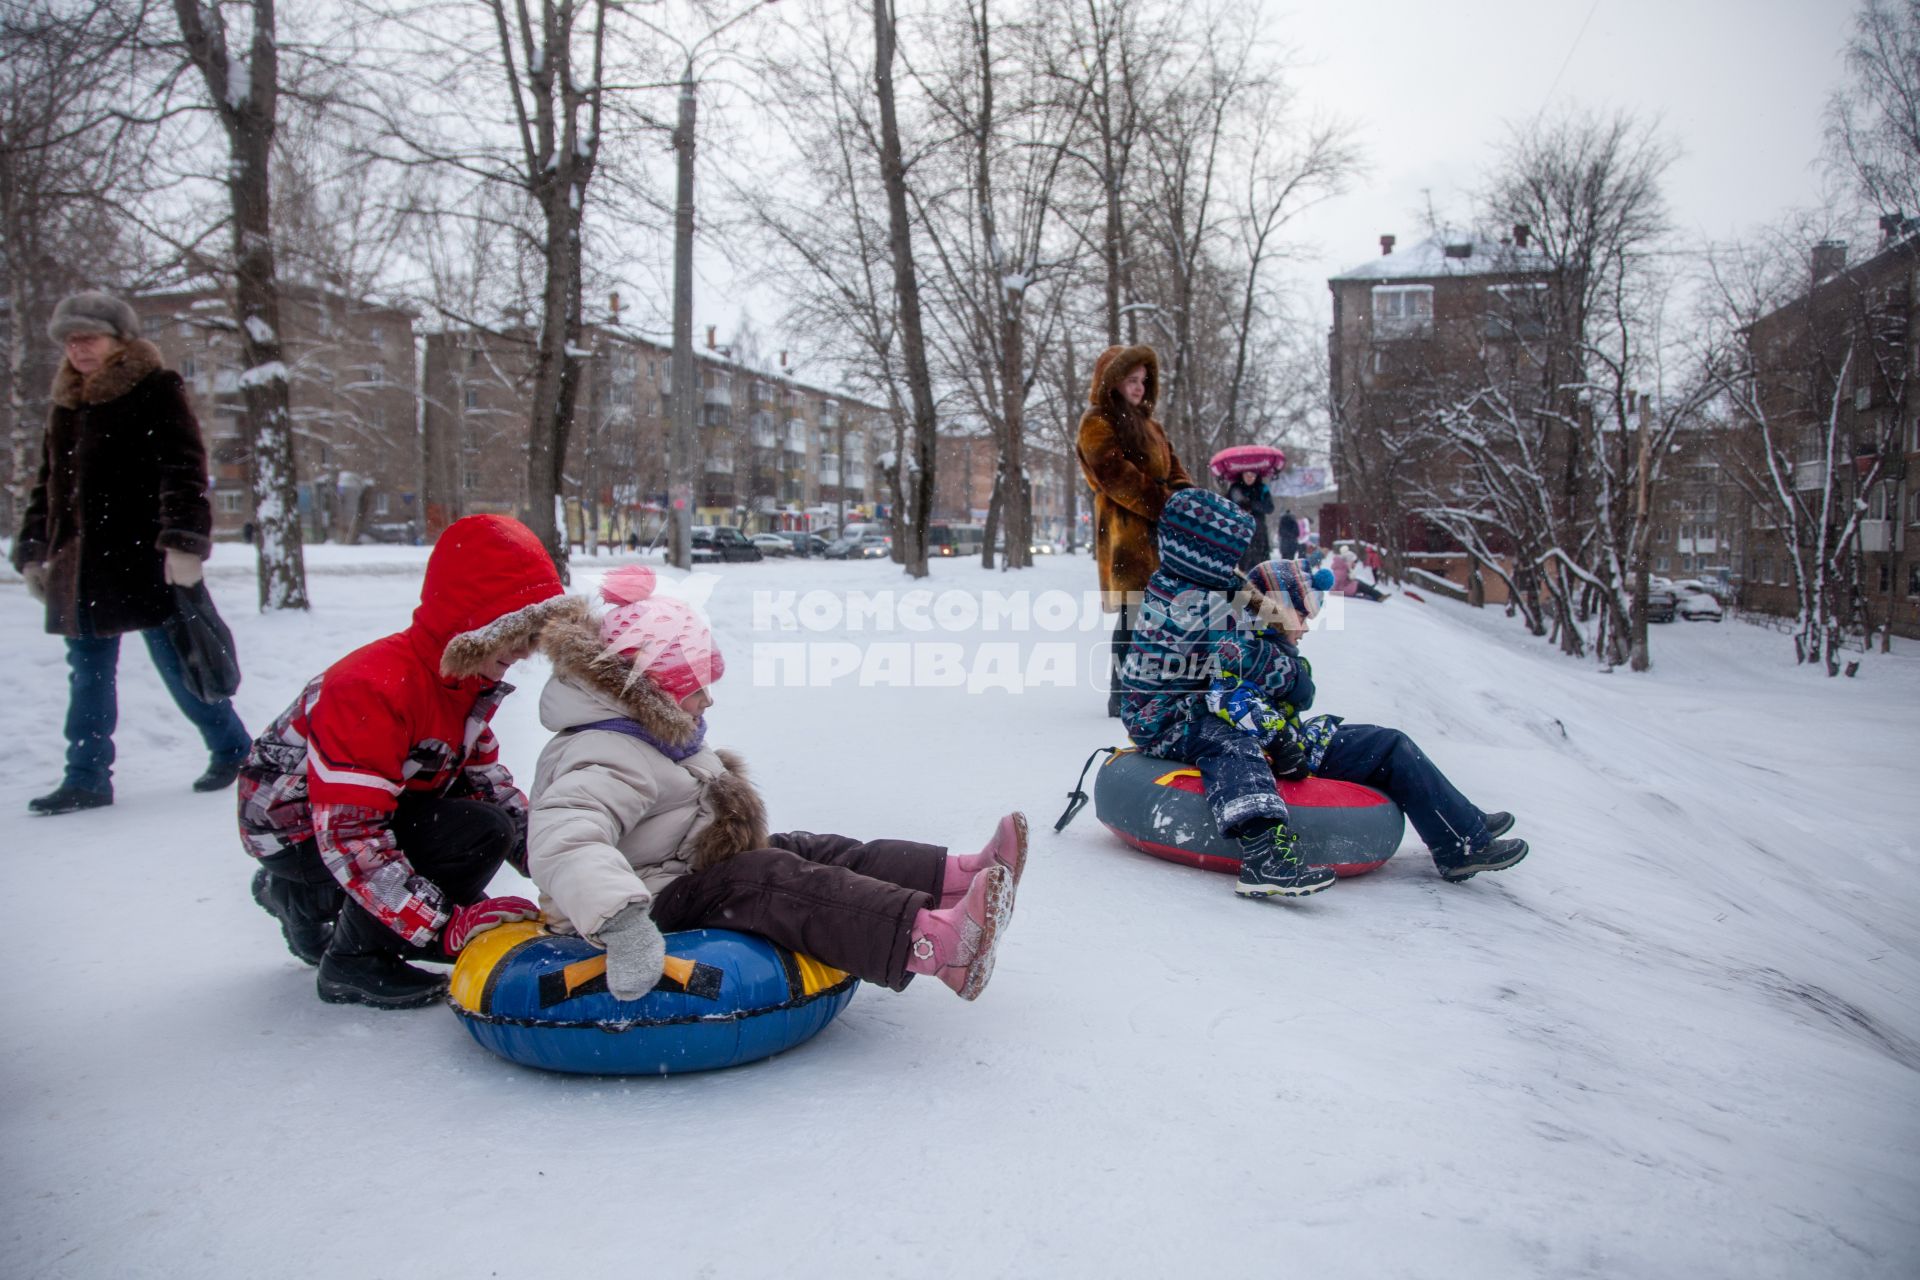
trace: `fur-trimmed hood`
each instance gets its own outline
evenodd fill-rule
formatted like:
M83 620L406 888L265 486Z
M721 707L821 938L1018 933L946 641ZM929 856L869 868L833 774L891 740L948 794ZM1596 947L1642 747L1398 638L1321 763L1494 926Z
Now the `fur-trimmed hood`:
M632 720L659 741L678 747L693 743L699 732L699 723L626 658L608 651L600 640L599 628L587 599L569 596L565 608L556 611L540 634L540 648L552 663L555 676L574 688L574 696L554 700L559 722L548 720L548 700L542 702L543 721L549 729L559 731L619 715Z
M52 384L51 397L56 406L67 409L108 403L130 392L148 377L165 367L162 355L154 344L143 339L135 339L124 344L91 375L82 375L63 357Z
M1157 354L1150 345L1110 346L1096 358L1088 398L1093 410L1108 413L1120 384L1135 366L1144 365L1147 371L1145 395L1141 405L1142 414L1151 418L1157 402L1159 387L1159 368Z
M472 515L453 522L437 539L424 576L421 604L416 608L410 632L424 657L452 679L477 676L496 655L526 648L551 617L570 607L552 560L535 534L519 521L501 515Z

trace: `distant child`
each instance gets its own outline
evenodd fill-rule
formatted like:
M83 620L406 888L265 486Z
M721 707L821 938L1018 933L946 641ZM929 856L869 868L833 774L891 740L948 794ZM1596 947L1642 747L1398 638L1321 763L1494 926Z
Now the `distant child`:
M489 898L485 889L505 860L524 866L527 802L500 761L490 720L513 686L503 682L509 666L530 653L541 626L564 602L563 589L545 547L529 528L505 516L479 515L457 520L441 534L427 562L420 604L406 629L356 649L315 677L266 733L255 740L240 772L239 817L243 844L259 864L252 883L255 901L278 920L290 952L317 968L317 993L323 1001L403 1009L438 1002L448 989L446 976L409 965L407 959L448 964L471 936L503 922L537 915L535 904L518 897Z
M619 1000L640 999L659 981L666 949L662 932L708 927L746 930L870 982L900 990L917 974L934 976L966 1000L982 993L1011 915L1026 852L1026 820L1018 812L1002 817L984 850L961 856L927 844L799 832L768 835L763 805L737 756L707 745L704 715L725 665L705 621L683 600L657 594L652 570L633 565L610 574L600 594L613 608L596 620L583 600L543 631L542 644L555 670L541 698L541 721L557 734L539 757L531 803L530 870L550 921L606 949L608 990Z
M1251 648L1239 563L1253 532L1253 518L1222 496L1193 487L1168 498L1158 526L1159 568L1148 581L1133 642L1120 671L1123 722L1134 742L1148 754L1197 766L1219 832L1240 844L1242 864L1236 892L1247 897L1300 896L1324 890L1334 882L1333 872L1301 861L1264 749L1283 733L1284 721L1260 694L1263 672L1248 665L1266 651Z
M1408 736L1399 730L1344 722L1338 716L1324 715L1301 721L1316 696L1310 664L1297 649L1313 615L1310 584L1295 561L1273 560L1255 566L1248 578L1256 593L1251 607L1256 629L1242 648L1242 670L1258 681L1260 701L1283 725L1266 746L1276 777L1297 781L1310 775L1362 784L1386 794L1400 807L1428 847L1443 880L1461 882L1479 873L1509 868L1528 855L1528 846L1522 839L1501 839L1516 821L1510 812L1484 813L1466 799Z

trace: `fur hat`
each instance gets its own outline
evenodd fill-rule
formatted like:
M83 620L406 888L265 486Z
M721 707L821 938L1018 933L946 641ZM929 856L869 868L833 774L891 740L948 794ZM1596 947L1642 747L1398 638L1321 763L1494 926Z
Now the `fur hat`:
M130 342L141 337L138 319L130 304L103 292L89 291L66 296L56 305L47 330L54 342L63 344L71 335L87 333L109 334L122 342Z
M724 662L705 619L694 605L675 597L656 594L657 576L645 565L633 565L612 572L601 587L601 597L614 606L600 622L600 637L608 652L630 659L634 666L677 701L716 682L724 674Z

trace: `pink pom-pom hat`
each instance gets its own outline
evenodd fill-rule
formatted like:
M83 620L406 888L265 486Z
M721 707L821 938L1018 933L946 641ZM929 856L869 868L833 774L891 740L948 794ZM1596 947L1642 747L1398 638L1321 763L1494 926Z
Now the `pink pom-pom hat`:
M600 638L609 651L631 660L634 666L677 701L716 682L724 673L724 661L704 618L695 606L679 598L656 594L657 579L651 567L633 564L614 571L604 581L600 594L613 608L601 619Z

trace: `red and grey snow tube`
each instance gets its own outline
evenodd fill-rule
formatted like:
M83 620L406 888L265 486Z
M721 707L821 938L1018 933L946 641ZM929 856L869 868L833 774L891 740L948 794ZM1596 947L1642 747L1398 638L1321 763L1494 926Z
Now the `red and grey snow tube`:
M1238 874L1240 864L1238 843L1220 834L1205 796L1198 768L1145 755L1134 749L1121 749L1104 764L1096 777L1093 799L1096 817L1126 844L1154 856L1208 870ZM1276 782L1276 789L1286 802L1300 853L1309 864L1329 867L1337 876L1355 876L1374 870L1392 857L1404 835L1404 816L1396 804L1379 792L1359 784L1311 777L1301 782Z

